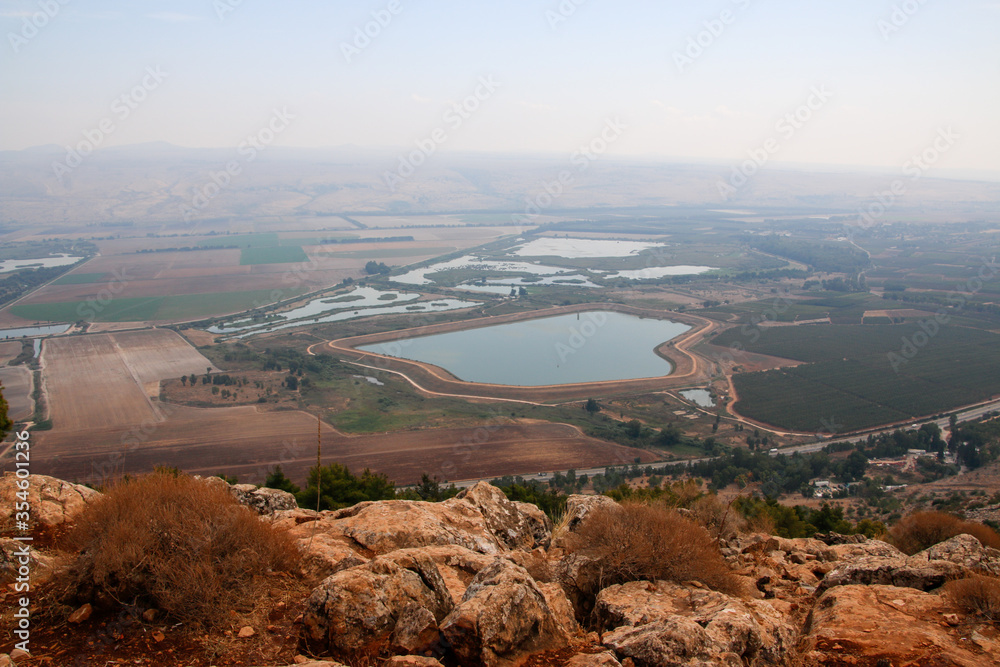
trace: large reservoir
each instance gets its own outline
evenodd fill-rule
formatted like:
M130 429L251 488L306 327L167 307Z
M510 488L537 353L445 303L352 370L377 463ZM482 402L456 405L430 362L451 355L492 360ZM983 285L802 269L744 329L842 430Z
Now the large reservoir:
M433 364L446 370L459 379L471 382L524 386L537 386L645 378L669 375L673 370L670 362L654 352L656 347L690 330L689 326L681 323L606 311L592 311L575 314L561 315L361 346L359 350Z

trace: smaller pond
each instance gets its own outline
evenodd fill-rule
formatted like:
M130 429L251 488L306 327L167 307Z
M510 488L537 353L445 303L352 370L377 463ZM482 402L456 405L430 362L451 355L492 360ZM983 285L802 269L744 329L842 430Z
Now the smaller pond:
M71 325L67 324L62 324L58 325L52 325L0 330L0 339L42 336L58 334L63 333L69 329Z
M268 322L257 322L247 319L234 321L209 328L210 333L223 334L236 333L247 330L263 328L271 325L318 316L327 312L386 306L415 300L419 298L420 294L407 294L395 291L383 291L369 287L359 287L346 294L317 298L295 309L274 313Z
M317 317L303 319L287 322L275 321L241 329L227 329L221 332L208 330L213 333L225 333L227 338L239 339L263 333L268 333L289 328L328 323L376 315L395 314L409 314L439 312L468 308L482 305L478 302L473 302L455 299L439 299L432 302L425 301L417 303L404 304L393 306L359 308L350 310L341 310ZM235 336L230 334L238 331Z
M692 275L699 275L716 269L715 267L703 266L681 265L674 266L663 266L632 270L623 270L606 276L609 278L626 278L636 280L643 280L656 279L669 276Z
M11 272L19 269L44 267L45 268L70 265L75 263L84 258L81 257L71 256L67 254L61 254L56 256L44 258L26 259L13 259L0 261L0 273Z
M715 403L710 391L703 389L688 389L679 392L684 398L701 407L708 408L714 407Z
M411 271L402 275L390 277L391 281L404 284L415 285L428 285L434 283L433 274L451 270L473 270L485 273L527 273L540 276L572 273L569 269L525 262L488 260L468 255L462 257Z
M518 247L513 251L514 255L525 257L540 257L549 256L574 259L580 258L626 257L637 254L648 249L665 247L658 243L597 239L569 238L553 238L547 237L533 240Z

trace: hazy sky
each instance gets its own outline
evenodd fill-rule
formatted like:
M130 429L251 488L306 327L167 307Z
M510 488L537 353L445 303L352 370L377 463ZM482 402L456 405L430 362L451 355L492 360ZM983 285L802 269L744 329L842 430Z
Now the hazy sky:
M897 167L930 146L941 128L951 127L958 137L936 167L1000 170L1000 0L715 0L704 2L621 0L390 1L134 0L4 0L0 2L0 150L47 144L76 145L89 133L104 146L159 141L194 147L232 147L271 123L275 108L294 116L274 139L274 145L412 147L432 140L438 150L569 153L600 135L610 119L626 125L609 154L735 160L770 145L772 161ZM778 122L798 109L799 120ZM366 27L373 37L356 38ZM452 105L466 101L460 115Z

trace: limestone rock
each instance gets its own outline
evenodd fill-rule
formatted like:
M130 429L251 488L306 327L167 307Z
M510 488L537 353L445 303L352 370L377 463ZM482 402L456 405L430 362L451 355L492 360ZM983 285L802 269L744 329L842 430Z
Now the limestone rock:
M19 569L22 565L23 555L26 549L32 585L41 585L50 580L59 563L58 558L54 555L38 550L26 542L12 539L0 538L0 586L12 582L17 578Z
M494 562L495 558L457 545L443 545L418 549L405 549L394 552L391 556L404 558L408 555L417 553L425 555L434 561L454 604L458 604L462 599L466 590L477 574Z
M619 505L609 497L602 495L583 495L576 494L568 496L564 518L564 524L569 532L575 532L587 516L597 509L614 509Z
M308 529L291 532L293 536L298 536L296 542L302 553L300 566L303 573L318 578L326 577L339 571L367 563L369 559L362 555L342 536L318 532L314 535L303 536L308 533Z
M731 667L742 667L742 663L735 654L713 654L711 640L704 629L692 620L677 616L636 627L624 626L604 635L604 646L610 648L619 656L625 656L641 667L704 667L724 665Z
M542 592L536 583L524 569L505 560L498 559L478 574L468 587L461 602L441 623L441 632L462 665L499 665L525 654L563 646L568 638L559 625Z
M880 558L894 558L899 557L906 558L905 554L895 547L885 542L876 539L866 540L859 542L832 544L830 548L839 560L850 560L869 557Z
M775 536L770 538L765 545L768 552L781 551L787 554L789 561L799 564L804 564L806 560L817 560L823 562L831 562L839 559L836 551L820 540L805 538L788 539ZM804 557L800 561L796 556ZM814 557L809 559L808 556Z
M88 504L101 496L99 492L82 485L75 484L44 475L29 475L28 501L31 507L31 521L35 524L50 527L72 522ZM18 477L12 472L5 472L0 481L0 528L12 527L17 499L16 494L20 490L17 485Z
M962 577L963 571L962 566L942 560L911 562L907 557L863 557L843 562L833 569L823 578L818 587L818 592L821 593L833 587L849 585L886 585L912 588L924 591L928 591L939 587L951 579Z
M1000 550L986 547L976 538L967 534L960 534L914 555L909 558L909 563L914 566L925 564L935 561L947 561L960 566L970 571L995 576L1000 576Z
M943 622L944 615L954 611L945 598L911 588L876 585L868 586L850 585L832 588L820 597L812 610L802 643L801 664L805 667L836 664L846 664L869 665L883 664L896 665L933 665L963 667L981 666L1000 662L1000 653L984 654L982 649L959 637L958 630Z
M601 567L595 558L582 553L577 552L566 554L554 564L555 576L556 580L566 593L579 619L589 615L592 610L594 596L597 591L601 577Z
M565 663L565 667L621 667L621 664L613 653L609 651L595 654L580 654L572 657Z
M453 498L441 503L396 500L361 503L353 507L324 515L320 518L319 531L342 536L360 553L367 555L385 554L400 549L452 544L489 555L505 553L512 548L532 549L544 531L536 516L524 512L516 505L507 500L500 491L481 482L464 496ZM307 523L296 528L300 532L306 530ZM483 485L500 495L483 490Z
M868 539L865 535L859 534L847 535L834 532L828 533L818 533L814 535L814 539L818 540L828 545L839 545L865 543Z
M537 586L544 596L550 610L559 628L567 635L572 635L578 632L580 628L575 616L574 608L562 587L558 583L536 582Z
M598 596L594 612L599 624L606 629L667 623L667 629L679 627L675 622L692 622L703 631L708 644L699 655L701 659L718 654L732 654L745 661L760 665L781 664L794 640L795 630L774 606L759 600L741 600L722 593L702 588L659 581L653 582L631 582L606 588ZM669 631L656 633L656 643L673 641ZM691 657L690 646L685 645L674 651L678 655ZM652 641L651 637L644 637L642 645ZM626 654L639 661L637 656Z
M395 656L383 663L383 667L444 667L437 659L428 657L408 655L410 656Z
M550 545L552 528L551 521L535 504L509 501L501 490L485 482L480 482L442 504L454 506L460 503L465 503L479 510L484 518L487 529L504 545L509 549L531 550L538 547L546 548Z
M438 622L451 611L453 604L449 593L433 561L425 555L417 553L401 557L397 555L380 557L362 565L337 572L326 579L315 589L307 600L303 621L305 642L319 652L330 652L337 656L351 657L364 653L380 651L388 645L401 613L412 603L428 610Z
M230 493L242 504L252 509L259 514L266 515L272 515L280 511L297 509L297 503L294 496L290 493L282 490L263 487L259 488L251 484L236 484L230 486Z
M86 603L74 611L68 618L68 622L75 624L83 622L89 619L93 613L93 609L91 603Z
M415 603L411 602L404 607L397 620L392 636L391 647L393 651L408 654L422 654L433 649L439 645L440 637L440 631L434 615L430 610Z

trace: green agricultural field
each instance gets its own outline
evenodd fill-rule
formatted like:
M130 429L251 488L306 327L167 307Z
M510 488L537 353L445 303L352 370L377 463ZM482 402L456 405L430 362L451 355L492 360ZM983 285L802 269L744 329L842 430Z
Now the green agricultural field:
M88 284L100 282L105 279L106 273L81 273L66 275L52 282L51 285L61 285Z
M112 322L133 321L140 321L152 318L165 297L139 297L137 298L117 298L104 305L94 301L83 301L28 304L21 304L10 307L10 312L19 317L35 321L60 322L72 322L84 320Z
M301 246L293 246L255 247L241 249L240 265L246 265L286 263L304 262L309 260Z
M736 314L744 321L766 319L782 322L792 322L825 318L829 317L834 324L860 324L865 310L889 308L886 301L870 293L815 292L805 294L806 298L798 299L791 299L777 295L769 299L706 309L705 313Z
M273 290L252 290L237 292L224 292L201 294L181 295L165 297L163 302L157 310L155 320L185 320L202 318L241 311L260 306L274 301ZM293 289L284 289L281 298L290 298L306 292L304 286Z
M17 316L33 321L54 322L72 322L83 320L102 322L129 322L196 319L245 310L272 301L272 290L255 290L240 292L227 292L156 297L116 298L104 305L91 301L62 302L18 305L11 307L10 311ZM287 291L288 297L302 292L303 288Z
M759 337L733 329L715 338L714 344L742 343L748 351L811 362L797 367L765 372L736 374L733 379L740 398L735 408L743 415L792 430L845 432L911 418L932 415L1000 395L1000 335L953 325L942 326L932 338L923 334L917 325L906 325L785 327L758 331ZM916 341L923 345L907 345L905 341Z

